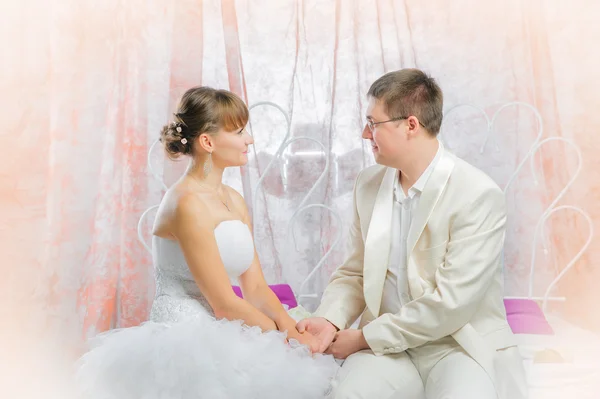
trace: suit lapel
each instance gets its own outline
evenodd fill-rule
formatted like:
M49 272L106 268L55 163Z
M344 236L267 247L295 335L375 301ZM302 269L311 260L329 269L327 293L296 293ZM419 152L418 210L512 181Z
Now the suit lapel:
M391 168L387 168L379 189L375 202L371 218L365 243L364 266L363 277L364 293L366 304L372 314L376 316L379 312L388 262L390 248L391 232L391 227L393 211L393 190L395 181L398 177L398 170Z
M418 206L412 220L407 239L407 270L410 288L413 297L418 297L423 294L423 290L421 286L415 264L412 260L411 254L427 223L433 210L446 186L447 182L454 167L455 162L451 155L442 149L443 152L431 175L425 185L420 197Z
M440 158L426 184L420 197L418 206L412 221L407 240L407 254L410 254L414 248L416 243L424 229L431 214L446 185L454 166L454 161L448 153L444 152Z

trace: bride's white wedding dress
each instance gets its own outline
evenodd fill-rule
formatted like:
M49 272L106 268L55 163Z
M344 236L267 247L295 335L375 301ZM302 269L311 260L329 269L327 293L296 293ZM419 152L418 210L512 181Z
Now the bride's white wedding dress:
M152 399L197 398L274 398L324 398L339 365L328 355L311 355L308 349L294 341L287 345L284 333L273 331L264 333L257 327L248 327L240 321L216 320L213 311L195 283L177 242L157 237L153 237L153 257L156 275L156 295L151 311L150 320L137 327L112 330L99 335L91 341L91 349L77 362L76 383L84 398L123 399L137 398ZM254 255L254 244L248 227L239 220L221 222L214 232L224 266L231 277L238 277L250 266Z

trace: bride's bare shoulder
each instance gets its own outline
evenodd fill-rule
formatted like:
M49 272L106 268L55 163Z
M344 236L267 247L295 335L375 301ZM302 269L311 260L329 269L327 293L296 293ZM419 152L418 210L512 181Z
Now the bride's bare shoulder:
M175 234L175 230L190 223L201 226L205 224L211 225L210 214L207 210L207 205L203 193L187 189L185 186L175 185L165 193L157 212L153 229L153 234L161 237L170 238L174 238Z
M234 205L236 210L242 215L247 215L248 213L247 206L244 198L241 193L232 187L227 185L223 185L226 189L228 195Z

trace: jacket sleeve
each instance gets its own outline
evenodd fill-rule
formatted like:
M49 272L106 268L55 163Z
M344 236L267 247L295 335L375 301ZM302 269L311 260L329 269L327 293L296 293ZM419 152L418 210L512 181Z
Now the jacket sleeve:
M364 244L359 216L357 208L357 191L361 174L359 174L356 180L353 192L353 217L349 232L349 254L343 264L335 270L322 297L321 304L313 316L326 318L340 330L349 327L360 315L366 306L363 291L363 276Z

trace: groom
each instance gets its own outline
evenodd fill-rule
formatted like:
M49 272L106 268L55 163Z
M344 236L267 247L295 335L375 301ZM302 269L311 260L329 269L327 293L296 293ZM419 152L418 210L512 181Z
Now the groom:
M443 94L435 81L418 69L404 69L383 75L368 90L369 104L362 136L370 142L377 165L366 168L358 176L354 187L353 220L350 230L351 252L348 258L334 273L314 317L299 321L297 329L315 334L321 341L321 350L345 360L336 382L336 398L469 399L519 399L528 396L522 361L506 317L503 299L502 251L505 234L506 212L503 193L487 175L448 152L437 138L442 121ZM359 329L348 329L360 315Z

